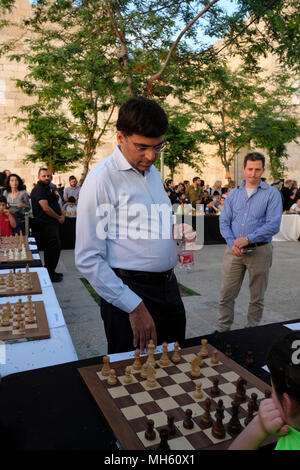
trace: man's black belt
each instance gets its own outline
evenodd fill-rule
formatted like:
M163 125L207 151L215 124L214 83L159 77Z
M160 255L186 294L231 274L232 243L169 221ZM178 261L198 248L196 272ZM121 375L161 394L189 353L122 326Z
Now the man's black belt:
M264 245L269 243L271 242L260 242L256 243L252 243L247 245L246 248L252 248Z
M117 268L112 268L113 270L118 276L132 279L136 279L137 281L141 280L140 281L144 280L148 282L157 282L171 279L173 275L173 269L163 272L150 272L140 271L128 270Z

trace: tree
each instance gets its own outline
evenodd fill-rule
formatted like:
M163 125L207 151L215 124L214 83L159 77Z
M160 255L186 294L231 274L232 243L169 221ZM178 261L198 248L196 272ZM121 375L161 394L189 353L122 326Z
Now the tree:
M129 96L145 95L157 99L183 98L193 89L196 69L198 82L212 80L208 72L217 61L220 51L204 43L199 34L203 30L212 36L225 37L224 49L238 43L247 51L243 55L249 69L257 69L257 57L272 49L271 42L265 39L277 36L279 57L292 63L292 53L282 53L282 47L286 44L291 52L293 39L297 34L296 28L292 28L292 19L297 17L299 6L295 1L287 14L284 9L289 1L270 0L261 7L258 0L238 0L238 11L229 17L219 6L219 0L185 1L171 0L158 3L151 0L87 0L83 1L71 0L37 0L33 5L33 15L24 22L23 29L26 33L23 50L10 55L12 60L23 60L28 65L28 76L16 83L24 92L33 97L33 108L23 106L24 120L28 115L28 124L33 115L32 109L40 106L39 116L52 116L57 112L65 115L65 123L72 121L72 138L77 140L82 157L84 178L103 137L110 127L115 109ZM253 44L254 32L244 24L246 15L250 15L251 26L256 26L262 18L269 25L265 36L255 34L255 48ZM13 0L0 0L0 6L12 7ZM275 23L275 14L281 14L281 24ZM71 128L64 127L61 135L67 135ZM32 125L24 126L30 132ZM3 51L8 51L5 43ZM39 117L39 126L43 122ZM34 156L38 156L38 147Z
M221 65L212 72L210 84L200 84L193 100L184 104L191 106L194 112L198 111L198 120L201 126L202 140L206 143L216 148L215 155L219 157L227 173L229 173L231 165L243 147L250 147L254 145L267 149L270 157L270 169L273 176L278 176L278 171L283 169L281 161L286 155L285 144L292 141L300 134L297 120L292 114L294 107L291 103L291 97L297 90L288 84L288 78L286 74L280 73L272 77L252 76L240 67L236 71L230 70L225 62L219 64ZM268 82L268 88L264 85Z

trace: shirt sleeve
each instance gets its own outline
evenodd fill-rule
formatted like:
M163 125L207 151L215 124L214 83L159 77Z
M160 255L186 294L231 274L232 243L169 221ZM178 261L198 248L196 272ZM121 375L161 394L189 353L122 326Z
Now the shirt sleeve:
M87 179L81 189L80 197L77 208L76 238L75 253L75 263L78 269L102 298L113 305L128 313L132 312L143 300L137 295L116 275L107 262L107 238L104 238L103 233L97 235L97 226L100 222L99 210L100 204L107 204L107 207L113 210L108 191L105 187L105 183L95 176Z
M229 194L226 198L225 201L223 208L219 217L220 230L221 234L226 241L227 245L231 247L232 248L234 244L233 241L235 237L231 228L232 220L232 214L233 216L231 202L233 192L231 192L231 196L229 198Z

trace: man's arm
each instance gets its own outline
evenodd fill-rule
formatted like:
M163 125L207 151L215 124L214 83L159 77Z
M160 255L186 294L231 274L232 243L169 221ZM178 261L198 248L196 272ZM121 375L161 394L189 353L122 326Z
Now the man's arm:
M51 217L55 219L60 223L64 223L65 217L64 215L58 215L49 205L47 200L43 200L43 199L38 201L41 207L46 214Z

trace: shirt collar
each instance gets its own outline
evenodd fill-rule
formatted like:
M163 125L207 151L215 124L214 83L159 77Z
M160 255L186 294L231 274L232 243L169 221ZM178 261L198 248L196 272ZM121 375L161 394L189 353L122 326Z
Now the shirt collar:
M268 189L269 185L264 182L261 180L257 188L253 188L253 189L257 189L259 188L264 189ZM236 187L240 189L246 188L245 187L246 181L245 180Z
M117 145L113 153L113 157L117 170L122 171L130 170L130 169L140 174L141 174L139 171L132 167L123 154L119 146L120 145ZM145 170L144 173L145 175L149 173L151 171L152 167L152 166L148 169L150 170Z

